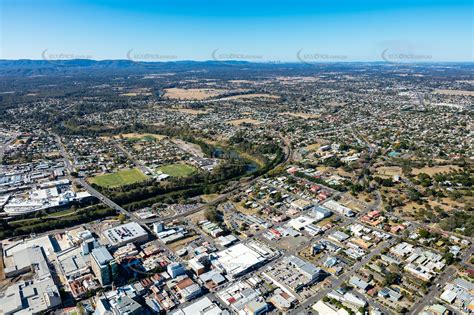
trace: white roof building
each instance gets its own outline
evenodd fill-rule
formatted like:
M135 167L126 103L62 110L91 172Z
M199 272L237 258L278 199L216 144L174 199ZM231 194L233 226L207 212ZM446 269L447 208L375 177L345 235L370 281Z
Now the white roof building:
M131 242L145 242L148 238L148 234L138 223L134 222L124 224L106 230L102 233L109 242L110 245L115 246L121 246Z
M217 259L212 261L215 266L232 278L236 278L265 263L272 254L268 252L263 248L256 250L255 246L249 246L249 245L240 243L217 253Z
M211 301L208 297L205 297L193 303L188 306L178 310L172 313L172 315L192 315L196 314L205 315L220 315L229 314L229 311L224 311L216 304Z
M293 219L288 222L287 225L298 231L302 231L305 227L311 224L316 221L315 219L307 216L300 216L298 217Z
M34 271L34 277L30 280L16 283L7 288L5 292L0 297L0 308L3 314L11 314L15 313L34 314L44 312L61 304L61 300L59 291L52 278L42 247L34 246L15 251L12 255L15 266L5 269L5 273L13 273L16 271L21 272L30 268Z

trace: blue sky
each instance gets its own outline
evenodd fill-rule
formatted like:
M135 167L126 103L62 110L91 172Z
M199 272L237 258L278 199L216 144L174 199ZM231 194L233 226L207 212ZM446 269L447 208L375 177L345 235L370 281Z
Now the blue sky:
M118 0L0 0L1 44L0 59L66 59L71 58L110 59L128 59L154 61L228 59L239 59L253 61L379 61L383 58L406 61L473 61L473 1L441 0L422 1L412 0L395 1L333 0L320 1L276 0L271 1L245 0L195 1L171 0L124 1Z

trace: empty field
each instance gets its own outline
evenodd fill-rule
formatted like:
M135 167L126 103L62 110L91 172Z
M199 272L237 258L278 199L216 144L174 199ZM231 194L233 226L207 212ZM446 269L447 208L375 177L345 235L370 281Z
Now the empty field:
M208 113L208 110L203 110L187 108L182 108L178 109L173 109L170 111L176 111L187 114L196 115L200 114L204 114Z
M457 95L470 96L474 96L474 91L462 90L448 90L438 89L433 92L434 94L451 95Z
M244 118L242 119L230 120L226 122L234 126L238 126L242 124L255 124L253 125L261 124L261 122L257 120L249 118Z
M101 175L90 178L89 181L91 184L95 184L102 187L111 188L118 187L146 180L148 177L139 170L140 169L133 169L121 170L114 173Z
M139 96L148 96L152 95L152 93L146 92L128 92L130 93L124 93L119 95L122 96L126 96L130 97Z
M392 177L396 175L400 176L402 175L402 171L401 167L395 166L381 166L383 167L379 167L375 170L377 171L377 175L383 175Z
M165 96L171 99L186 100L202 100L220 95L228 91L221 89L192 89L174 88L165 89Z
M169 165L162 166L157 169L157 170L165 174L167 174L173 177L183 177L188 176L196 172L196 168L190 165L184 164L171 164Z
M166 137L167 136L162 135L145 133L125 133L127 134L123 134L112 137L116 139L117 139L121 138L138 141L147 141L149 142L155 140L160 140Z
M431 176L437 173L448 173L452 171L456 171L460 169L461 168L455 165L445 165L443 166L424 167L418 169L416 168L412 170L412 173L416 175L421 174L419 173L424 173Z
M319 114L308 113L298 112L282 112L284 113L280 113L280 115L290 116L298 118L308 119L312 119L321 117L321 115Z
M234 99L247 99L260 98L275 99L279 99L280 97L276 95L266 94L260 93L254 93L252 94L244 94L231 96L224 98L227 99L231 100Z

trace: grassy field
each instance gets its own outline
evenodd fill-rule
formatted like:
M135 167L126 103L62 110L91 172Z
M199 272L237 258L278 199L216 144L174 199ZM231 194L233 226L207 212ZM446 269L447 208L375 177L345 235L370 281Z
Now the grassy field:
M90 179L89 180L91 184L95 184L99 186L109 188L118 187L146 180L148 177L139 170L140 169L134 169L122 170L114 173L102 175L97 176Z
M171 165L167 165L159 167L158 170L165 174L167 174L173 177L183 177L188 176L196 172L196 168L190 165L184 164L169 164Z

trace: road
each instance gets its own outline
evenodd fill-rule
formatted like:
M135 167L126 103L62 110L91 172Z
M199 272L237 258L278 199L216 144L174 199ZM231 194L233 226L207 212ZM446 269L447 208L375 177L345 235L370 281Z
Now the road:
M241 182L235 188L213 200L185 213L177 214L169 217L163 218L158 219L154 218L146 220L143 220L143 223L149 224L154 222L161 221L169 221L196 213L203 210L207 208L218 204L227 199L238 192L246 189L257 182L261 178L266 174L264 174L248 181ZM285 165L290 162L293 158L294 153L291 147L291 144L289 140L279 133L278 135L285 145L285 156L284 160L274 167L275 168Z
M135 222L141 225L151 233L152 233L147 224L158 221L155 219L149 221L141 219L133 213L125 209L110 199L105 196L90 185L82 178L73 178L73 181L80 185L92 195L99 199L103 203L121 213ZM182 218L183 216L198 212L212 205L215 205L226 199L237 192L255 183L262 175L247 182L242 183L229 192L211 201L184 214L179 214L166 218L166 220L171 220L177 218ZM69 173L74 172L74 167L71 161L71 157L66 150L60 138L57 134L54 134L60 150L61 155L62 155L67 169ZM279 133L278 135L285 145L284 152L285 150L285 159L274 168L284 165L292 160L293 154L289 140ZM157 240L158 245L168 250L168 248L164 243L159 240Z
M125 215L125 216L130 218L137 223L141 223L140 219L134 214L126 210L111 200L95 189L90 185L82 178L72 178L73 181L81 186L92 195L99 199L102 202L113 209L114 209ZM66 167L69 173L73 172L74 168L69 155L65 149L58 135L55 135L57 140L58 145L60 149L60 152L65 162Z
M350 270L339 277L330 276L331 282L329 286L321 290L314 296L304 302L296 308L295 313L300 313L325 296L332 290L337 288L350 278L351 276L359 270L376 255L378 255L386 248L392 245L394 239L382 242L378 247L353 266ZM149 230L147 224L157 220L152 221L142 220L133 213L128 211L105 196L91 186L83 178L77 178L73 180L82 186L92 195L96 197L105 204L123 214L131 220L140 224ZM433 302L442 287L456 275L456 269L450 265L436 280L435 284L439 284L439 287L433 287L423 300L412 309L411 314L416 314L422 310L425 306ZM237 192L247 188L256 182L261 177L257 177L252 180L240 183L237 187L213 200L185 214L178 214L165 219L170 220L188 215L203 210L211 205L215 205L225 200ZM285 145L285 159L275 167L283 166L292 160L293 154L289 140L278 134ZM67 168L69 172L75 171L70 158L58 136L57 136L59 147ZM367 208L365 212L379 207L381 199L378 193L377 198L373 204ZM166 245L159 240L156 240L157 245L164 249L173 256L175 256ZM472 253L474 248L472 247L463 255L463 263L468 259ZM377 303L368 299L370 304L374 305L384 311ZM351 218L347 218L349 221L361 223ZM414 226L423 226L416 223ZM379 230L378 228L370 227L375 230ZM369 149L371 155L374 151ZM367 148L372 148L369 143Z
M138 168L145 174L153 174L152 170L147 167L141 162L133 156L132 156L128 150L124 148L121 144L115 141L114 142L115 147L126 155L128 159L132 161L136 166Z
M423 309L423 308L436 302L435 297L439 295L444 286L447 282L451 281L456 274L456 269L451 266L446 268L444 272L438 277L434 284L429 290L429 291L419 302L415 304L409 314L419 314Z
M452 280L457 276L457 270L454 265L449 267L445 269L435 281L433 285L430 289L427 295L424 296L419 303L415 304L414 309L413 307L409 314L417 314L423 310L423 308L436 302L436 297L441 294L441 292L446 284ZM474 253L474 245L471 245L469 249L465 251L461 257L461 262L457 263L465 267L469 268L471 267L467 262Z

